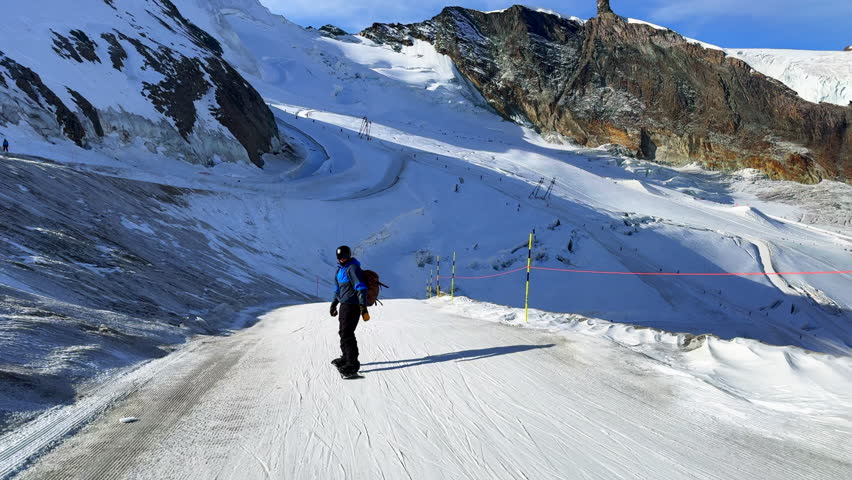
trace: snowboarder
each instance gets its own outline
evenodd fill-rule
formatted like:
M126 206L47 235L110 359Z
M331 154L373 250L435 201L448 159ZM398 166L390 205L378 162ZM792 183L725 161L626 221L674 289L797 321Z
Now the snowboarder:
M367 286L364 280L364 274L357 259L352 257L350 247L344 245L337 248L336 255L339 264L335 278L336 290L329 312L332 317L339 315L339 332L341 352L341 356L331 362L337 367L342 376L347 377L355 376L360 369L359 354L355 331L359 321L359 317L367 315Z
M9 143L7 139L4 139L2 146L3 152L8 153L9 151Z

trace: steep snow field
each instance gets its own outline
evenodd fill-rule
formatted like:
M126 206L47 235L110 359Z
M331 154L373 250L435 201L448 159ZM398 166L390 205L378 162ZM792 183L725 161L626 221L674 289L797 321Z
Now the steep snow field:
M693 166L676 169L556 142L492 114L446 59L422 42L397 53L358 37L325 38L271 14L253 0L176 1L184 15L220 40L225 55L266 99L303 161L274 160L263 169L223 162L209 168L169 159L141 148L91 151L64 144L23 143L27 154L0 157L6 222L0 278L7 304L0 343L0 402L6 434L0 438L0 478L117 402L117 408L72 442L82 449L131 448L126 460L111 453L90 464L64 448L33 469L30 479L103 469L136 478L160 478L169 464L196 468L197 478L277 473L321 477L351 473L398 478L400 469L437 477L510 478L523 472L546 478L571 470L600 479L639 470L652 478L732 478L730 452L743 452L745 470L773 478L841 478L851 459L830 446L848 443L852 389L852 273L801 275L789 272L852 271L852 186L827 182L814 187L766 180L751 170L725 176ZM323 306L302 306L268 315L257 326L225 338L199 336L177 352L132 371L144 359L159 356L193 335L223 333L257 317L246 310L330 298L334 247L349 243L365 266L381 273L387 298L422 298L441 255L441 287L449 288L447 259L456 253L458 277L502 276L456 280L456 293L477 301L394 302L373 309L375 321L362 327L364 364L448 354L452 362L420 361L415 378L393 370L374 372L344 396L327 363L333 354L334 328ZM537 231L532 264L542 268L673 275L618 275L534 270L530 303L537 311L527 326L513 308L524 304L524 272L530 230ZM557 346L472 361L451 353L548 342ZM117 318L109 306L142 295L159 308ZM211 429L236 434L224 460L198 463L223 454L218 443L192 442ZM558 331L557 337L481 323L473 318ZM548 201L530 196L540 179L556 181ZM49 336L46 329L71 325L83 334ZM182 444L183 460L151 453ZM580 438L601 446L590 456L554 454L592 448ZM113 425L125 413L143 417L139 425ZM758 273L750 276L682 276L678 273ZM358 137L365 115L371 122L371 140ZM20 421L64 403L25 427ZM30 244L44 233L67 240ZM514 418L497 405L518 405ZM68 242L87 246L68 256ZM595 390L611 393L598 405ZM744 429L732 441L733 422ZM64 394L51 389L58 377ZM441 454L445 468L430 462Z
M824 358L793 356L803 373L782 396L777 390L773 397L791 411L777 412L743 398L718 388L596 334L584 334L585 326L568 335L527 331L472 318L518 315L506 308L468 302L392 300L358 329L364 379L343 381L328 362L336 347L336 322L327 315L327 304L302 305L270 312L256 326L229 337L212 339L191 355L176 360L124 402L43 459L20 479L101 478L129 479L376 478L452 479L683 478L846 479L852 457L844 447L850 425L848 397L839 399L847 409L823 413L821 400L843 396L835 380L848 381L849 366L839 372ZM767 352L759 345L707 343L688 353L672 352L706 364L705 356L747 360L748 374L767 373L775 380L790 374L763 363ZM747 363L735 360L726 366L741 372ZM133 425L117 422L122 417L139 418Z
M223 66L217 55L219 46L212 38L192 28L171 3L146 0L115 5L112 1L87 1L84 16L78 3L51 0L42 2L19 2L8 7L7 16L17 18L5 27L0 39L0 101L4 107L0 119L0 136L11 139L13 149L30 153L60 139L79 137L79 143L114 158L129 154L178 158L188 162L208 165L224 161L248 163L251 156L226 121L231 109L223 99L224 95L247 95L246 91L227 83L242 81L227 73L213 74ZM252 114L250 106L232 107L245 117ZM56 123L69 118L81 121Z
M745 49L729 48L724 51L729 55L743 60L756 70L785 84L794 90L803 98L812 102L825 102L846 106L852 103L852 52L836 51L775 50L769 49Z

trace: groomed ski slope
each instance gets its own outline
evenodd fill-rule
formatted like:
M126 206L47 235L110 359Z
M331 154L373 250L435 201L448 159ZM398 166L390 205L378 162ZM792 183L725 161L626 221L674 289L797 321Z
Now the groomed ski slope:
M848 445L850 425L848 416L790 416L728 394L690 375L674 375L658 362L605 338L575 333L555 333L516 328L459 315L451 300L434 301L394 300L373 309L373 320L357 328L364 380L342 380L328 362L337 354L336 321L328 316L326 304L301 305L273 311L253 327L230 336L206 338L193 354L177 359L109 413L51 453L19 479L115 478L154 479L380 478L395 479L611 479L615 478L674 479L820 479L847 478L852 462ZM469 312L490 313L487 307L456 298ZM138 417L137 423L119 423L122 417Z

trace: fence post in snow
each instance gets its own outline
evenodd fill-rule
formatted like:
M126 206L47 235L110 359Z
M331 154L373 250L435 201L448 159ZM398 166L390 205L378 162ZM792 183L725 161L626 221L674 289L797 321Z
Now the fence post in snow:
M526 278L525 301L525 322L528 322L528 316L529 294L530 279L531 263L531 255L533 243L534 228L529 236L528 253L528 257Z
M455 289L454 284L455 276L456 254L456 252L453 252L452 274L451 281L451 299L454 299L454 295Z
M439 298L441 296L440 283L440 256L437 256L437 262L436 283L437 288L436 293Z

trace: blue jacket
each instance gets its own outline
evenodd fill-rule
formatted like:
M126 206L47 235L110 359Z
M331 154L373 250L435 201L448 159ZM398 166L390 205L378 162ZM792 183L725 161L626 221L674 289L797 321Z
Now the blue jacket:
M367 286L364 280L364 275L359 263L355 258L351 258L345 263L338 266L338 270L335 277L336 286L335 291L334 301L345 304L354 304L367 306Z

